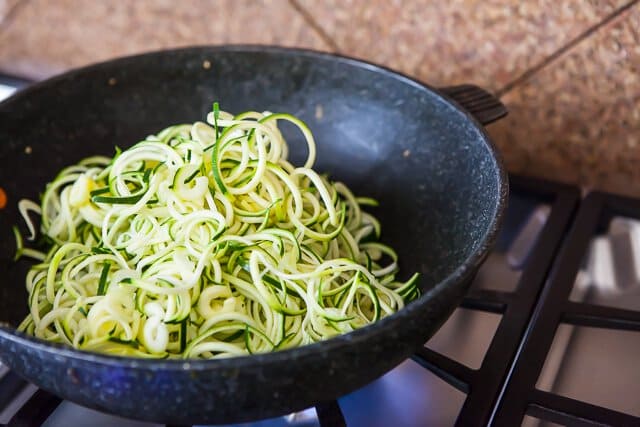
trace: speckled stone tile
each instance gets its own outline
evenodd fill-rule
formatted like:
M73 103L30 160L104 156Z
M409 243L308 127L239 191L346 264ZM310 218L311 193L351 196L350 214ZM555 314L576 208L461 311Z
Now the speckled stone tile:
M325 1L297 0L344 52L398 69L435 85L471 82L495 91L596 23L627 1L621 0L587 1L529 0L518 2L507 0L452 0L442 1L420 0L405 1L397 0L329 0Z
M629 10L535 75L529 81L507 93L502 99L511 112L507 119L491 127L490 131L500 148L511 171L544 177L640 197L640 71L640 3Z
M300 46L326 50L326 46L295 9L285 0L219 0L214 2L205 0L188 0L177 2L171 0L137 1L133 2L80 0L30 0L14 16L11 23L0 34L0 70L36 78L43 78L66 69L118 56L171 47L200 44L249 43Z

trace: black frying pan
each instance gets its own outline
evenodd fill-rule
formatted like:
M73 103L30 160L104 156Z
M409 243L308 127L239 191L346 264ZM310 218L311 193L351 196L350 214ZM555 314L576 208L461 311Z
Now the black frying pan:
M387 69L348 58L302 50L260 47L197 47L124 58L76 70L32 86L0 104L0 185L7 192L9 203L0 214L0 359L11 369L46 390L86 406L133 418L175 423L222 423L269 417L301 409L355 390L393 368L423 344L455 309L494 240L507 197L507 179L495 151L478 120L445 94ZM34 199L61 168L93 154L111 155L116 144L124 148L170 124L201 120L216 99L226 111L239 112L250 109L289 112L306 120L318 142L317 169L347 183L357 193L381 200L376 213L383 225L383 240L398 250L402 273L422 272L422 297L394 315L361 330L309 346L268 354L209 361L157 361L114 357L77 351L17 333L14 328L28 312L24 278L28 263L11 261L15 248L10 226L20 223L15 203L22 197ZM485 123L506 113L496 100L474 104L465 87L443 91L459 99ZM291 158L302 158L301 144L290 135Z

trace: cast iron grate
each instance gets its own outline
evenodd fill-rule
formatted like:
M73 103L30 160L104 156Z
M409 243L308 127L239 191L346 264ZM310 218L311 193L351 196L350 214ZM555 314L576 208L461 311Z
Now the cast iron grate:
M536 384L558 327L561 323L610 329L640 331L640 311L627 310L613 307L570 301L570 293L591 239L599 229L605 228L614 216L621 216L640 219L640 200L627 198L596 192L588 195L582 202L572 226L560 250L546 285L535 310L512 368L512 372L502 394L502 398L492 421L496 425L519 425L525 415L564 425L598 426L603 425L640 425L640 418L610 409L537 389Z
M425 348L413 356L414 360L431 370L453 386L466 393L467 397L456 421L456 426L480 426L488 424L513 360L517 354L521 339L527 328L530 317L562 239L570 223L579 199L579 193L576 188L543 181L511 177L511 194L523 193L529 196L534 196L551 205L551 210L547 220L524 264L522 274L515 290L511 292L505 292L485 290L472 290L465 298L462 307L502 314L502 318L479 369L474 370L444 356Z

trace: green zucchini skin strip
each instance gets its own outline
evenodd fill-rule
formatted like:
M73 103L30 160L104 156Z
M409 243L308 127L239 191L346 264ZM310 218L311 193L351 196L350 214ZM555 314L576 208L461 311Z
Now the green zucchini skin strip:
M234 116L222 110L216 101L205 122L170 126L123 151L116 146L114 157L92 156L62 170L46 188L39 205L22 200L22 209L42 214L41 237L35 248L27 247L18 227L14 227L17 257L35 258L26 278L29 313L18 329L41 338L85 350L122 356L148 358L218 358L269 352L317 342L360 328L389 316L420 296L419 273L398 281L399 259L394 249L380 242L381 226L376 218L362 208L379 205L375 199L354 196L346 185L313 171L316 153L315 141L309 126L291 114L249 111ZM285 121L297 128L307 145L308 155L302 166L293 166L287 159L289 148L277 124ZM30 231L36 230L28 215L23 215Z
M97 295L103 296L106 292L106 287L108 275L111 265L110 263L106 262L105 261L103 268L101 272L98 286Z

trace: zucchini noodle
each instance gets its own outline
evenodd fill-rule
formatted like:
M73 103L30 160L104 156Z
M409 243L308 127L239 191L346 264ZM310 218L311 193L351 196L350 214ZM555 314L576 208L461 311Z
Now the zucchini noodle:
M114 158L93 156L65 169L46 187L40 205L25 200L19 203L33 241L35 227L28 213L40 214L45 251L26 248L16 227L17 255L37 259L25 278L30 312L18 329L40 338L84 350L124 356L159 358L217 358L273 351L316 342L363 327L393 313L420 295L417 272L406 282L396 280L397 257L393 249L379 242L380 223L360 207L377 205L373 199L355 197L344 184L332 181L312 170L316 154L314 137L305 123L288 114L246 112L235 116L219 110L217 102L205 122L171 126L123 151L117 149ZM306 141L309 155L301 168L287 162L288 146L277 125L284 120L296 126Z

